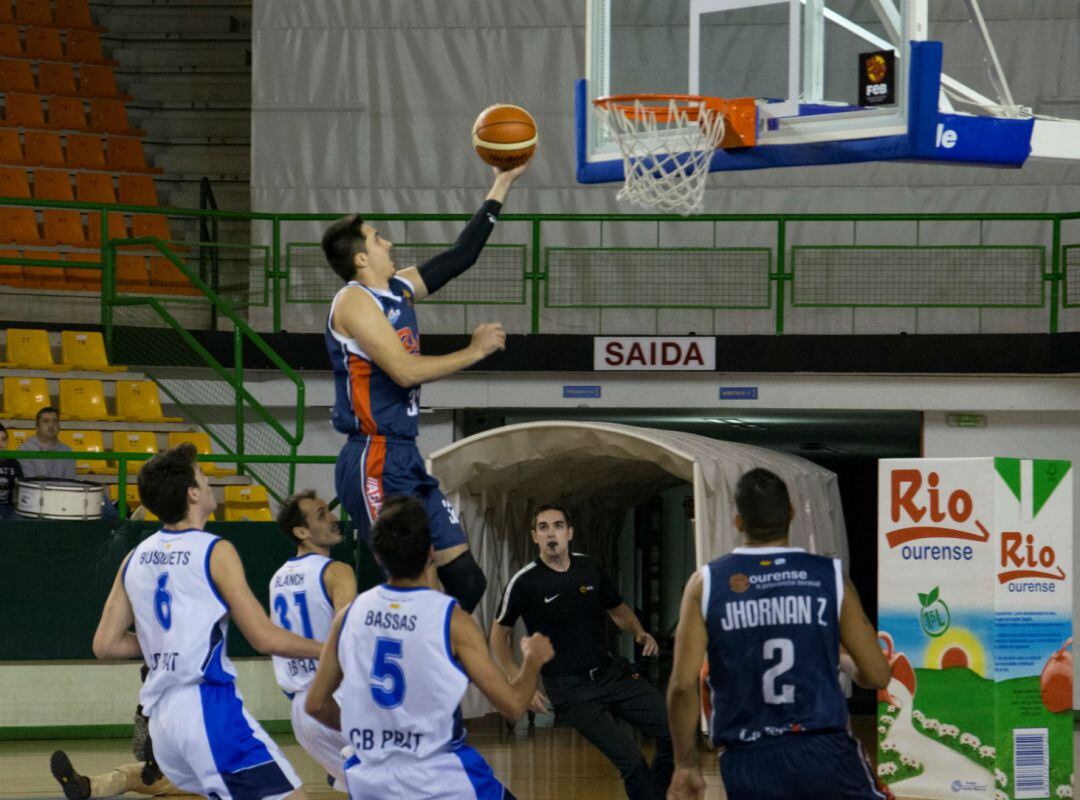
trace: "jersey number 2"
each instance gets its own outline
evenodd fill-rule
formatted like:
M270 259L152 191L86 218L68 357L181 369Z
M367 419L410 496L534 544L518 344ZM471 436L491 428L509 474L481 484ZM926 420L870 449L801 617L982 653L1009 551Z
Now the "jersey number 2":
M777 679L794 666L794 649L793 642L789 639L778 638L765 641L763 648L763 659L770 662L779 654L779 661L764 672L762 679L764 700L768 704L786 704L795 702L795 687L791 684L783 684L778 687Z
M399 663L403 656L403 644L401 640L379 637L376 641L376 645L371 672L372 681L370 688L373 699L380 707L391 709L400 706L404 699L406 688L405 675Z

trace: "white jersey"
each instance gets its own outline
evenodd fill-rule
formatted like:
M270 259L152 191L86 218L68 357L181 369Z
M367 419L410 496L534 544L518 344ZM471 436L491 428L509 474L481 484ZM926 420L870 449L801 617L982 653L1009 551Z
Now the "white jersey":
M163 693L172 687L204 683L227 684L234 682L237 672L225 652L228 610L210 575L210 555L220 538L204 531L192 529L180 531L162 529L139 544L134 550L124 569L122 581L134 612L136 632L149 673L140 693L140 701L147 716Z
M391 758L425 759L437 753L455 750L463 744L464 732L458 707L470 681L450 650L450 620L455 599L427 588L401 588L381 585L359 595L348 610L340 632L338 655L344 677L337 695L341 708L341 728L361 763L368 767Z
M275 573L270 582L269 596L272 622L280 627L309 639L323 642L327 638L334 615L334 607L324 584L324 573L333 560L315 552L289 560ZM275 656L272 658L277 681L283 691L290 694L306 689L313 679L318 660Z

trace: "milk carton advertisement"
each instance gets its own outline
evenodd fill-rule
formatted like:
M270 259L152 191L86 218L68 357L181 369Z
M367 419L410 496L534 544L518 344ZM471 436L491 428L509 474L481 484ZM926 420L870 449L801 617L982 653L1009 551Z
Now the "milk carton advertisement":
M1000 458L882 460L879 467L879 639L893 673L888 688L878 693L878 775L898 797L931 800L1018 800L1072 797L1072 477L1070 461Z

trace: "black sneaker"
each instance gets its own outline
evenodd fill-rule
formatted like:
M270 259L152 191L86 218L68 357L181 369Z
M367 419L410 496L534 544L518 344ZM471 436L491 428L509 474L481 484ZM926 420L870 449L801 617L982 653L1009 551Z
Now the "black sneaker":
M76 772L66 753L58 750L53 753L50 760L50 766L53 777L59 782L62 787L67 800L85 800L90 797L91 791L89 778Z

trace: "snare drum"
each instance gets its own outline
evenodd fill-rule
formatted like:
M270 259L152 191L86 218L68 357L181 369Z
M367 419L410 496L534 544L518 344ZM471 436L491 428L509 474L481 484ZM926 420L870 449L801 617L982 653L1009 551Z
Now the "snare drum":
M65 520L96 520L102 518L103 486L92 482L68 480L31 480L17 480L18 491L17 514L22 517L42 519Z

